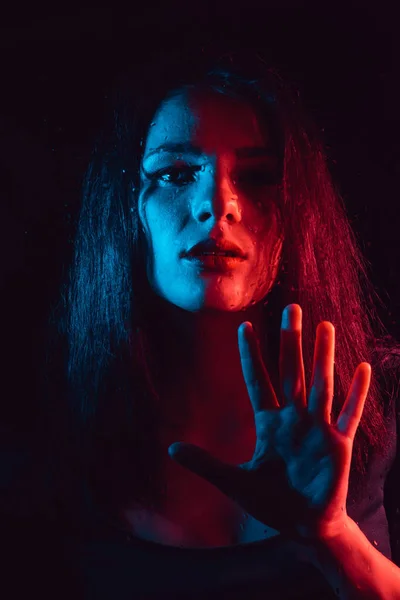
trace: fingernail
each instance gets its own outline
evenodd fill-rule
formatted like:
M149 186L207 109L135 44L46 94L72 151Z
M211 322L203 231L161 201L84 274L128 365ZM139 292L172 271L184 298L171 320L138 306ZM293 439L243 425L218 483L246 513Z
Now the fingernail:
M290 324L290 310L287 306L283 311L282 316L281 328L284 329L291 329Z
M292 330L301 328L301 323L302 313L300 312L299 318L297 318L296 311L293 307L293 305L289 305L283 310L282 317L281 328L287 330Z
M253 327L251 322L248 321L241 323L242 331L245 334L250 331L253 331Z

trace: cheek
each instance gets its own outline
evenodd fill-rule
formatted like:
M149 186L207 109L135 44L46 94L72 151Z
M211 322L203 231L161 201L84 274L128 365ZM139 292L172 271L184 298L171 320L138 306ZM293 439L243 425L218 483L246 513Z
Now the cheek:
M153 190L148 189L143 192L139 206L139 212L141 219L147 223L147 234L154 235L156 231L164 231L167 229L174 229L174 226L178 226L178 222L182 220L187 209L187 204L183 197L171 191L157 189Z
M147 202L143 211L148 230L148 232L153 240L155 244L159 238L160 231L162 228L162 223L165 218L165 211L160 203L153 201L149 201L151 202Z
M139 200L139 214L141 223L143 227L148 244L154 254L161 243L161 246L163 243L163 235L165 235L165 223L171 223L171 216L168 216L166 203L161 202L157 196L143 193Z
M145 242L146 270L148 280L153 286L154 278L154 272L157 267L158 259L163 253L162 249L165 248L165 241L163 235L165 235L165 228L162 227L163 220L161 207L158 202L155 202L153 198L147 199L142 196L139 200L139 214L140 220L144 233Z
M275 232L274 237L274 242L265 243L261 243L260 250L257 254L256 264L254 266L252 278L255 285L254 292L254 300L257 302L266 296L273 286L278 275L281 256L282 254L282 239L280 239Z
M153 282L155 280L170 281L173 275L171 266L175 264L174 258L178 258L179 253L182 249L179 245L179 234L182 211L175 205L171 202L171 198L165 195L161 197L155 194L146 201L139 205L139 213L145 233L147 252L147 273L149 281Z
M271 243L267 240L276 239L281 228L280 207L280 194L279 189L275 187L267 189L252 189L242 196L242 223L244 227L250 234L252 240L262 253L262 247ZM267 253L267 248L264 252Z

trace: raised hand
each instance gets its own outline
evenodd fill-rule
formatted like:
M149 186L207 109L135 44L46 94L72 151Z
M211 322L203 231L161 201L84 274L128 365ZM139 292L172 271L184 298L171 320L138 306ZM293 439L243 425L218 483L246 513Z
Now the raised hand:
M261 356L259 344L250 322L243 322L237 331L243 374L254 413L256 432L256 446L252 460L236 466L225 464L197 446L176 442L168 448L171 458L211 483L233 500L257 520L294 539L308 540L335 534L347 519L346 502L354 437L361 418L370 383L371 367L368 362L357 365L346 400L336 423L332 424L330 418L334 391L334 358L335 336L334 326L326 320L317 326L311 387L307 402L302 351L302 311L299 305L291 304L284 309L282 317L279 364L280 386L284 396L279 401L273 388Z

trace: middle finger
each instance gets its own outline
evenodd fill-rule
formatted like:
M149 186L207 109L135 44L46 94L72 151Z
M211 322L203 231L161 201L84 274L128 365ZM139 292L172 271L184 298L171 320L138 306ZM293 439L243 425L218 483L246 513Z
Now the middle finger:
M299 409L306 408L306 398L305 379L302 348L302 310L299 304L290 304L285 307L282 314L280 341L279 366L280 382L282 401L283 405L295 404Z

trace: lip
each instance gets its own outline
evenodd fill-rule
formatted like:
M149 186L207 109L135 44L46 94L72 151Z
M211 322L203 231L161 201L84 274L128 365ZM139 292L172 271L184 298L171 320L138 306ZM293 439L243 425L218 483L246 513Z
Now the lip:
M246 254L238 245L231 241L222 237L218 237L216 238L209 238L198 242L198 243L191 247L191 249L183 253L183 256L195 257L200 256L205 252L228 252L233 253L235 258L237 257L242 258L247 258Z
M185 259L201 269L201 270L215 272L223 273L228 272L238 267L242 263L247 259L240 257L214 256L208 255L196 255L194 256L186 256Z

